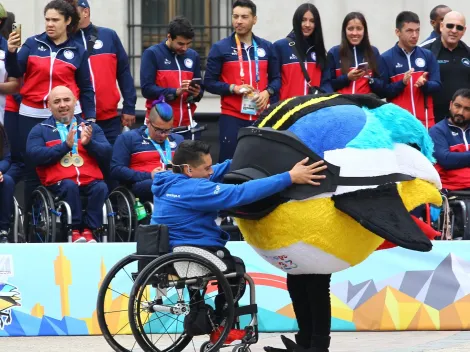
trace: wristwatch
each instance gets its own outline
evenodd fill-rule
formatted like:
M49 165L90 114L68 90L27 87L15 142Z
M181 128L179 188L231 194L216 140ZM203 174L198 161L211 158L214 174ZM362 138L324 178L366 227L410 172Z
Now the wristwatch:
M273 96L275 93L273 88L269 87L266 89L266 90L270 96Z

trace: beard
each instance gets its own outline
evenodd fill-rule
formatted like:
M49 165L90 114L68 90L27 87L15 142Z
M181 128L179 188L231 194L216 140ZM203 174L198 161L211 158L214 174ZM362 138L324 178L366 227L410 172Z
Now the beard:
M63 124L67 125L71 122L72 118L73 117L64 116L66 117L60 117L56 118L57 121Z

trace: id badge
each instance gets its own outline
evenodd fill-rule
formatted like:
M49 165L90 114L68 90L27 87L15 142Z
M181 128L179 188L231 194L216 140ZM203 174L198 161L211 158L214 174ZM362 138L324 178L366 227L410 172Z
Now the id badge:
M255 101L259 96L259 91L254 91L248 94L243 95L242 100L242 106L241 113L252 115L256 115L258 111L257 108L256 101Z

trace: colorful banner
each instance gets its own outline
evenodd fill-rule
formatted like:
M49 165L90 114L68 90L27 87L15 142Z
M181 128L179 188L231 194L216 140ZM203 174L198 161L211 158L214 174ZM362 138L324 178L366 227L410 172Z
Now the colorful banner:
M431 253L420 253L397 248L376 252L360 265L333 275L331 293L333 315L331 328L336 331L375 330L470 330L470 241L435 242ZM96 319L96 304L98 289L105 274L118 260L135 251L135 244L13 244L0 246L0 336L82 335L101 334ZM261 332L278 331L295 331L297 327L285 281L285 274L260 258L245 242L232 242L228 247L233 254L243 259L256 284L257 301L259 308L259 327ZM120 301L122 297L112 296L107 303L128 307ZM131 287L120 287L121 292L129 292ZM243 297L242 304L247 304L247 297Z

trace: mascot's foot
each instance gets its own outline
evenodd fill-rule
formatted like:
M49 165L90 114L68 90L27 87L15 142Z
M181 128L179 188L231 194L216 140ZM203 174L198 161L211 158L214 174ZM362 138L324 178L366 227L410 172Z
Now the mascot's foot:
M281 339L286 347L286 349L272 347L268 346L264 347L265 352L329 352L328 348L319 348L315 347L305 348L297 344L293 341L282 335L281 334Z

